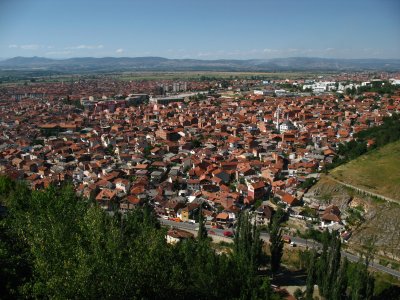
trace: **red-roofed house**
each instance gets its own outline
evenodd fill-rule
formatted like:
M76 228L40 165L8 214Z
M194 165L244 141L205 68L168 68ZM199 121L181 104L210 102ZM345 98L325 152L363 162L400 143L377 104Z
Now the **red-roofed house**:
M111 202L115 199L116 194L115 191L110 190L105 188L100 191L96 197L96 202L97 200L101 208L109 210L111 206L110 207Z
M340 218L341 213L339 208L338 207L334 205L330 205L330 206L326 208L321 217L321 226L324 227L329 226L335 224L337 224L341 222L341 216Z
M248 197L253 200L259 199L263 197L265 195L266 189L265 191L265 186L266 186L264 182L260 180L261 181L258 181L249 185L248 186Z

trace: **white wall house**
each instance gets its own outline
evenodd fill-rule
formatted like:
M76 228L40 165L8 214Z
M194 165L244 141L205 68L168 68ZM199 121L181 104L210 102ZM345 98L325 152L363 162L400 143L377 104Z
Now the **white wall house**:
M286 120L279 125L279 130L280 132L284 132L295 129L296 128L291 121L287 120Z

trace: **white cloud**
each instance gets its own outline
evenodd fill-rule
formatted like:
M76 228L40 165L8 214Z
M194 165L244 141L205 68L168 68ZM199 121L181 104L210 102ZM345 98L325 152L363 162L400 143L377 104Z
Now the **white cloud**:
M120 54L121 53L125 52L124 51L124 49L120 48L115 51L115 52Z
M42 46L34 44L30 44L28 45L21 45L20 48L24 50L36 50L40 48Z
M276 49L274 49L266 48L262 50L262 52L267 53L275 53L280 51Z
M100 44L101 45L88 45L82 44L82 45L67 47L64 49L100 49L104 48L104 46Z
M43 47L43 46L35 44L31 44L19 45L15 44L11 44L7 47L12 48L18 48L24 50L36 50Z
M73 53L73 51L65 50L67 51L53 51L47 52L44 54L51 56L67 55Z
M199 57L207 57L215 55L215 53L211 52L198 52L197 55Z

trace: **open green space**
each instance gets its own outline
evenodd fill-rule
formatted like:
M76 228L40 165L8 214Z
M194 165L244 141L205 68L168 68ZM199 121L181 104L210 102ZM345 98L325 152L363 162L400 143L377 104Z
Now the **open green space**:
M56 72L43 70L37 71L13 70L0 70L0 86L6 86L10 84L43 83L57 82L81 79L92 80L105 79L129 81L158 80L190 80L197 81L226 80L245 79L249 80L253 79L264 80L295 79L314 78L319 75L332 74L329 72L322 73L318 72L233 72L211 71L175 71L167 72L157 71L135 72L100 72L76 74L64 74L60 72Z
M381 148L374 150L332 170L330 173L336 179L359 188L400 201L400 141L391 143Z
M262 79L266 80L287 79L295 79L307 77L311 77L315 76L315 73L299 72L222 72L200 71L189 71L185 72L127 72L114 76L117 78L124 80L216 80L227 79L231 80L238 79Z

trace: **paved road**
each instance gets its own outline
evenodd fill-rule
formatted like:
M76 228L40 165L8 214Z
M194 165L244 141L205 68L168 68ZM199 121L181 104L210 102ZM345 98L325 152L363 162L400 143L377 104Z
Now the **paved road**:
M166 226L173 226L177 228L184 229L196 232L198 229L198 224L194 224L181 222L176 222L168 220L163 219L159 219L161 223ZM291 240L299 246L304 247L321 249L323 245L313 240L307 240L302 238L296 237L291 237ZM374 269L394 276L400 279L400 272L396 270L391 269L382 265L372 262L371 261L370 267ZM347 257L350 261L355 262L359 260L359 256L343 251L341 255ZM220 237L224 237L223 232L227 230L223 229L218 229L210 228L210 226L206 226L208 230L212 230L215 234L215 235ZM260 236L261 239L268 242L269 240L269 234L264 232ZM228 231L232 231L232 229L228 229ZM231 238L227 240L232 240Z
M194 224L182 222L177 222L169 220L161 219L159 219L159 220L162 225L169 226L173 226L177 228L182 229L188 230L196 232L198 231L198 224ZM225 231L229 231L233 232L232 229L227 229L229 230L223 229L211 228L210 226L206 225L207 230L211 230L214 232L216 236L224 236L223 232Z

